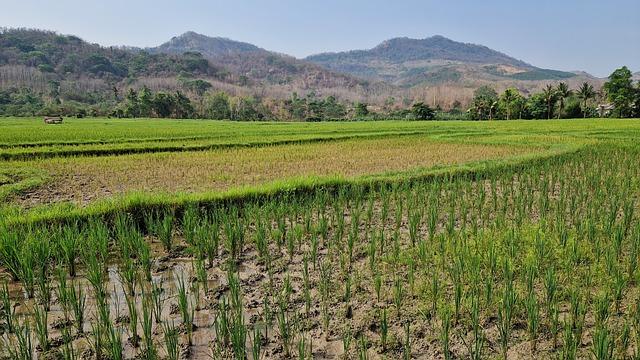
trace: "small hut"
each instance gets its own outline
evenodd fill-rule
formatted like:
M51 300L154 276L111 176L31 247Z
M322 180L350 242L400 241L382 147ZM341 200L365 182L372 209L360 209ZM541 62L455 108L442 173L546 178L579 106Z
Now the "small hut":
M62 124L63 122L63 118L61 117L52 117L46 116L48 117L44 117L44 123L47 124Z

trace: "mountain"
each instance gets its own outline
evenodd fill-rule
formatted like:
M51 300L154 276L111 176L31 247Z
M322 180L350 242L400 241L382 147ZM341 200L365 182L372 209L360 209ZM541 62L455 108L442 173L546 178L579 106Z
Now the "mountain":
M369 50L359 50L335 53L324 53L310 56L304 59L329 69L372 80L381 80L401 87L410 87L425 85L477 83L483 81L536 81L570 79L579 75L574 73L543 69L534 66L505 54L480 45L457 42L439 35L423 39L397 38L388 40Z
M231 40L227 38L217 37L210 37L190 31L173 38L167 42L157 47L150 49L151 51L159 53L168 53L179 54L188 51L196 51L207 57L222 57L226 55L230 55L247 53L260 52L266 53L267 51L252 44Z
M321 93L344 92L353 92L364 96L372 88L374 92L384 88L389 88L384 84L374 84L370 81L347 74L333 71L307 61L299 60L290 56L266 50L250 44L219 37L210 37L190 31L173 38L169 41L156 47L145 49L152 53L180 54L191 53L200 53L213 64L223 68L241 78L241 82L249 86L262 86L273 87L282 91L313 90Z

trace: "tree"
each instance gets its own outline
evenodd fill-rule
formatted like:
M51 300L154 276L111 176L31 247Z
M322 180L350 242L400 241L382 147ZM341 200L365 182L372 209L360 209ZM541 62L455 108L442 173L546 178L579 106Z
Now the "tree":
M423 102L420 102L413 104L411 111L414 115L416 119L421 120L433 120L435 117L435 111Z
M552 115L553 107L555 106L556 100L556 89L550 84L548 84L543 90L542 94L545 101L547 105L547 119L550 119Z
M366 117L368 114L369 116L369 111L367 107L367 104L363 103L357 103L355 109L356 117Z
M189 98L187 97L179 91L177 91L173 97L173 113L176 118L184 119L185 118L190 118L194 112L194 109Z
M125 116L135 118L139 117L140 111L137 92L134 89L130 88L127 93L126 96L125 112Z
M637 84L635 91L634 105L633 112L632 116L636 118L640 118L640 81L638 81Z
M150 90L147 86L143 86L138 95L139 116L144 117L150 117L152 114L153 100L153 96Z
M582 109L583 117L586 118L588 102L590 99L594 98L596 94L594 90L593 86L586 82L584 82L580 87L577 92L577 96L580 100L582 104Z
M619 117L630 117L635 94L635 90L632 81L632 73L625 65L621 68L617 69L609 76L609 80L604 85L604 89L607 95L608 100L614 105L615 109L614 108L615 114Z
M153 103L153 109L155 113L158 117L165 118L169 117L173 111L173 97L169 94L163 92L159 92L154 95L152 105Z
M228 95L225 92L221 91L212 96L208 96L205 102L205 107L206 117L213 119L228 119L231 117L229 99Z
M518 89L514 88L509 88L504 91L499 100L499 104L505 111L507 120L511 120L511 115L514 108L518 103L519 99L522 97L520 94Z
M572 90L570 90L566 82L561 82L557 85L556 92L556 96L559 103L558 119L560 119L560 117L565 107L565 99L566 99L572 95Z
M470 110L472 118L478 120L493 119L493 110L494 110L498 100L498 96L495 90L488 86L483 86L475 90L471 108Z

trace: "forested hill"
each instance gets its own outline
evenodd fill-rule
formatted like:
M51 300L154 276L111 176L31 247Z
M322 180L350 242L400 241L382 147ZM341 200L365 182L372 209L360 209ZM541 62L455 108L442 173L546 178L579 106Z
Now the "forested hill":
M125 79L131 81L141 77L170 77L182 74L212 77L221 76L221 69L214 67L201 55L196 53L170 54L153 54L135 49L104 47L86 42L75 36L58 34L53 32L37 30L12 29L0 31L0 82L5 83L9 82L18 85L29 85L37 89L42 83L71 81L78 82L90 90L99 90Z

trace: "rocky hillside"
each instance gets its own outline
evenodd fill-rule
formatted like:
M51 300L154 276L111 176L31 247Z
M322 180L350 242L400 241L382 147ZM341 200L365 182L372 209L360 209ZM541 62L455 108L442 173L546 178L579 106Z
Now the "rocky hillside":
M310 56L306 60L332 70L374 80L382 80L395 85L406 87L452 83L461 84L479 81L538 81L568 79L578 75L574 73L542 69L484 46L457 42L441 36L434 36L424 39L396 38L384 42L370 50L360 50L336 53L326 53Z

